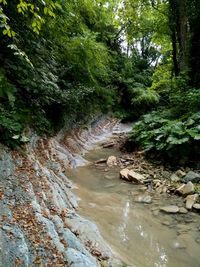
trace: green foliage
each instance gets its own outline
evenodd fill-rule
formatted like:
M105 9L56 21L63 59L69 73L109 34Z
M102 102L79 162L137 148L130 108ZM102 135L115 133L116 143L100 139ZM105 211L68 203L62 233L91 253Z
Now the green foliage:
M131 138L150 151L156 151L169 154L176 149L189 151L188 146L194 147L198 141L198 116L200 108L200 94L197 88L191 88L191 72L179 73L178 77L173 77L173 66L175 53L171 53L173 49L181 49L179 36L175 36L176 45L171 43L173 27L170 23L169 1L128 0L124 2L117 0L85 0L75 1L71 0L55 1L48 0L40 1L16 0L10 1L0 0L0 22L1 26L0 61L1 65L0 76L0 130L1 134L0 141L13 146L28 141L25 133L27 128L33 128L41 134L52 134L65 124L85 120L91 114L102 112L114 111L116 115L125 120L138 120L140 116L146 114L142 120L136 124ZM189 23L198 33L197 18L189 15ZM195 43L199 43L195 36L188 35ZM198 64L194 64L195 68L199 68ZM160 110L149 114L153 110ZM178 56L180 51L175 51Z
M31 24L32 28L35 33L39 34L40 31L42 26L45 22L45 17L49 16L55 18L55 11L57 8L61 8L60 4L58 2L50 1L42 0L44 1L37 1L33 4L28 1L21 0L17 3L15 3L14 2L14 6L18 13L24 16L28 14L31 18ZM13 4L8 1L4 0L0 0L0 21L3 35L5 35L9 37L14 37L16 36L16 32L11 28L9 21L13 18L7 16L6 11L7 9L11 8L11 3L13 6Z
M147 62L135 51L131 57L127 58L122 57L117 59L119 60L117 66L120 65L120 69L117 69L117 74L115 71L113 79L114 81L113 83L117 85L120 97L119 104L116 108L116 115L124 120L132 120L137 119L146 112L152 109L158 103L159 99L159 95L154 89L150 87L152 83L152 78L153 70L152 66L148 66Z
M0 46L0 58L4 70L0 76L0 105L2 109L2 136L1 141L13 146L13 143L19 144L22 140L23 133L27 127L31 127L41 134L52 134L65 124L75 122L79 120L84 120L92 113L106 112L110 110L117 100L116 93L116 87L109 76L112 71L112 54L110 50L111 40L117 31L113 11L117 6L113 3L107 8L102 1L83 0L79 1L62 1L60 6L53 1L36 1L33 5L31 2L22 0L17 4L4 3L3 14L9 19L9 27L17 34L11 44L10 39L4 36ZM41 17L40 21L36 19L37 15ZM47 17L55 17L53 21ZM41 35L34 34L35 31Z
M134 87L132 90L133 98L132 96L132 101L133 105L139 108L143 105L147 106L145 107L147 108L159 102L159 95L154 91L148 88L145 88L139 84L138 83L138 87Z
M7 101L9 106L14 106L15 98L14 94L16 90L14 86L8 82L3 72L1 70L0 73L0 99L3 99L1 100L5 102Z
M191 115L181 119L169 119L171 113L167 112L154 112L144 116L142 120L136 123L133 128L131 135L131 140L135 141L139 145L147 151L155 154L164 156L165 158L176 159L188 158L189 157L193 158L193 156L199 154L198 148L200 137L200 113L195 113Z

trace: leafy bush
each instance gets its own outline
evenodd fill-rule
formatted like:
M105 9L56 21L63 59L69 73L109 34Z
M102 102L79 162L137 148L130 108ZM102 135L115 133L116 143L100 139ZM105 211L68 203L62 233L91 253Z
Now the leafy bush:
M175 120L173 119L169 119L169 113L165 112L152 112L152 113L145 115L142 120L136 123L133 128L131 135L131 139L147 151L155 154L164 156L165 158L178 159L192 157L199 154L199 152L197 148L200 142L200 114L199 112L189 116Z

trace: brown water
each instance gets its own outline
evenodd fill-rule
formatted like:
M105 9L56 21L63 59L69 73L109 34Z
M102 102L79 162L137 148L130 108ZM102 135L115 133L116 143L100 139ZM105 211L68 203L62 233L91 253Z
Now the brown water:
M178 214L173 215L165 214L159 212L159 206L173 204L181 206L183 202L181 198L154 195L152 204L133 203L133 194L143 193L141 186L135 186L132 184L126 183L119 179L119 169L116 167L105 171L105 167L97 167L93 164L88 166L80 167L69 171L68 176L74 181L77 186L76 193L80 198L79 206L79 213L85 217L95 222L104 238L108 243L115 254L125 262L128 266L145 267L200 267L200 233L199 229L200 225L199 215L192 213L182 215ZM105 158L110 155L120 155L120 152L115 149L96 149L87 154L86 159L92 162L101 158Z

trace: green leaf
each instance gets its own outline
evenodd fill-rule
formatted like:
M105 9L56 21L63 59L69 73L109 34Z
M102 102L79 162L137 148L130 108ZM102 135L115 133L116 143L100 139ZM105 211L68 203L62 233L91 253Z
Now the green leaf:
M13 139L16 140L20 138L20 135L16 135L12 136Z
M46 7L44 7L44 14L46 15L48 12L48 8Z

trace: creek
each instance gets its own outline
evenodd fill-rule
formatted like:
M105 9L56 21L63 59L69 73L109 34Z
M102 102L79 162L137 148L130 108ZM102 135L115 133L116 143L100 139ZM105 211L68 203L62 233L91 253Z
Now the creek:
M68 170L67 176L75 183L76 187L74 191L79 198L79 204L78 213L92 221L98 226L101 234L111 248L114 254L124 262L125 266L146 267L200 267L200 232L199 215L191 212L184 214L166 214L159 211L159 207L163 205L176 205L181 206L181 198L176 196L154 194L152 204L147 204L137 203L133 201L133 196L142 192L142 186L125 182L119 178L119 167L108 168L105 166L98 166L94 164L91 164ZM106 158L111 155L119 156L123 153L116 148L102 148L97 147L86 154L85 159L92 163L101 158Z

